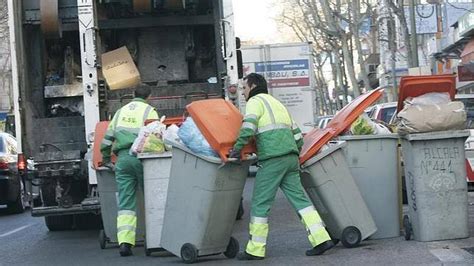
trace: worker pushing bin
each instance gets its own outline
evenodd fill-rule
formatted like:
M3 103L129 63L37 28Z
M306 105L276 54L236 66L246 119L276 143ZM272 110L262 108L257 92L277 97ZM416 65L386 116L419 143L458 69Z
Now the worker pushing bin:
M169 180L171 167L171 162L172 156L171 152L158 153L160 154L148 153L138 154L137 156L141 161L143 165L144 179L144 194L146 235L145 244L145 253L148 257L153 252L158 251L162 251L161 240L163 223L164 219L167 194Z
M302 172L301 176L302 184L311 200L321 216L329 233L333 239L339 239L345 247L355 247L363 240L375 233L377 229L371 215L366 205L352 176L343 153L342 148L347 144L344 142L337 142L335 143L330 143L327 148L307 161L302 166Z
M402 137L402 150L405 166L405 172L409 210L409 214L404 216L405 237L408 241L412 237L418 241L432 241L465 238L469 237L468 222L468 201L466 175L464 145L469 133L468 131L443 131L430 133L410 134Z
M342 136L340 140L346 141L346 146L343 150L350 170L356 184L368 208L374 219L378 231L369 238L376 239L391 238L400 236L400 209L399 186L398 163L398 150L399 136L396 134L383 134L376 135Z
M118 244L117 233L118 192L117 188L117 184L114 171L109 168L101 166L102 160L102 156L100 152L100 145L109 124L108 120L97 123L95 130L95 135L93 151L93 165L96 170L97 182L97 187L101 209L101 215L104 229L101 230L99 234L99 242L102 249L106 248L107 244ZM138 208L137 213L138 219L136 240L139 242L144 242L145 229L143 199L143 189L140 185L137 194L137 202Z
M255 160L228 161L228 153L234 142L242 122L242 116L232 103L219 99L192 102L187 108L197 126L219 157L205 156L192 151L181 143L169 142L173 147L173 152L165 213L161 243L162 247L172 253L181 257L185 263L194 263L199 257L224 253L226 257L231 258L235 257L239 250L239 242L231 236L239 206L249 167ZM242 153L250 154L255 148L248 144Z
M327 143L343 132L363 113L365 109L380 98L383 93L383 89L376 89L357 98L338 112L324 130L316 129L309 132L304 138L304 144L300 156L300 162L302 170L301 178L303 186L322 218L332 238L341 241L345 247L355 247L362 241L375 233L377 228L371 214L353 178L342 149L348 144L344 142Z

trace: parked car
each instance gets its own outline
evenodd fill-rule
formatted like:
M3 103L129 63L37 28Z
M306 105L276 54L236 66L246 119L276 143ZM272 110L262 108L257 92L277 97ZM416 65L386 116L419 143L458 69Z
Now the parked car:
M22 213L28 204L28 200L25 193L24 184L19 173L17 164L18 160L17 147L17 141L13 136L7 133L0 132L0 205L7 205L7 211L10 213Z
M369 117L375 120L383 121L384 123L389 124L396 111L397 107L397 102L388 102L390 103L385 103L374 105L369 111L365 111L368 113Z
M325 128L330 121L332 120L333 116L334 115L329 115L327 116L321 116L317 118L316 123L317 127L321 129Z

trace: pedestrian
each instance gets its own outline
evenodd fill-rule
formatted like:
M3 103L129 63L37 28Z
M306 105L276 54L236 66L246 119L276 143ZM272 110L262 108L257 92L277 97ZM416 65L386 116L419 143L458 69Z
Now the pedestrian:
M257 151L259 166L255 180L254 188L251 206L251 215L249 227L250 237L245 252L239 254L237 258L241 260L260 260L265 258L267 237L269 232L268 215L278 188L282 190L294 209L296 210L308 233L308 238L313 248L305 252L307 256L321 255L335 245L332 241L319 215L312 204L304 194L299 175L299 155L303 142L301 132L282 103L268 94L267 83L264 77L253 72L244 78L244 95L247 102L246 111L237 141L230 153L229 158L240 158L240 151L249 141L252 137L256 138Z
M120 256L129 256L133 255L131 248L135 245L136 230L137 224L136 205L136 191L139 185L143 189L143 167L140 161L135 156L130 153L130 149L139 132L140 128L143 127L147 119L158 119L158 115L154 108L147 103L151 93L150 87L140 86L135 91L135 98L129 103L117 111L110 123L104 138L101 144L101 150L104 165L114 168L118 191L118 205L119 209L117 219L117 236L120 247ZM115 167L110 163L111 155L111 150L117 157L117 161Z

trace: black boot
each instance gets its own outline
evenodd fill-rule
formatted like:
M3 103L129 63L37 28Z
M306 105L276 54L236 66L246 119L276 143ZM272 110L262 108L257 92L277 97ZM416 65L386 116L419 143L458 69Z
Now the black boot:
M329 240L311 249L306 251L306 255L309 256L314 256L321 255L328 250L334 247L335 246L332 240Z
M131 256L133 255L132 250L132 245L128 243L121 243L119 248L119 252L122 257Z
M237 257L238 260L263 260L264 258L265 257L260 257L249 254L246 252L242 252L238 254Z

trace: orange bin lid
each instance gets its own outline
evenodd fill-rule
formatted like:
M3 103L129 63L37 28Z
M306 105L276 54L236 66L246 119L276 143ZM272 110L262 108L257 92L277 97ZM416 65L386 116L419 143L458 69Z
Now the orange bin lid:
M100 149L101 143L105 135L110 121L102 121L98 123L97 123L94 134L93 156L93 165L94 169L98 169L102 164L102 155ZM116 156L112 154L111 160L114 162L116 161Z
M206 100L195 101L186 106L187 110L202 133L211 146L218 154L224 162L228 160L229 151L235 143L239 133L243 118L242 114L239 111L231 102L220 99L208 99ZM242 151L243 154L247 154L257 152L253 142L244 147Z
M344 107L344 108L337 112L333 119L329 122L325 129L314 129L304 136L304 142L300 156L300 164L302 164L317 154L320 149L329 141L343 132L352 125L352 124L364 111L367 108L383 96L384 89L375 89L358 97Z
M403 109L403 103L406 98L411 97L416 97L427 93L434 92L445 92L449 93L453 101L456 93L456 77L453 75L429 75L425 76L405 76L401 78L400 84L398 104L397 109L397 113Z

